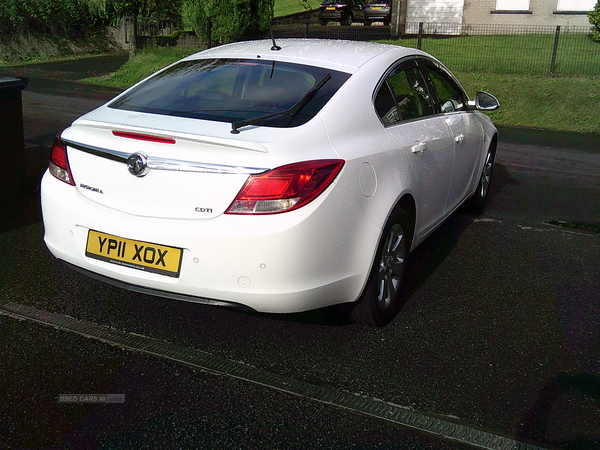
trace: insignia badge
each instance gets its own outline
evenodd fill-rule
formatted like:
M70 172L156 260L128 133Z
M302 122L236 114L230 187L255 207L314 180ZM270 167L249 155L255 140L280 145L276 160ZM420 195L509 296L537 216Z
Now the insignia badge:
M127 165L129 172L133 175L138 177L142 177L146 175L149 171L147 159L147 155L143 153L139 152L130 155L127 160Z

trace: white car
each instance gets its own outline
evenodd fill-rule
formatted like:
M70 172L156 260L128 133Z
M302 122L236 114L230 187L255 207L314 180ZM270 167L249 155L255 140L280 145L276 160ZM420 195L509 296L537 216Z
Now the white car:
M267 312L291 313L340 304L354 321L381 326L393 317L406 273L408 254L467 199L482 208L488 195L498 136L492 121L479 111L498 108L496 97L480 91L470 102L460 84L439 61L419 50L384 44L330 40L290 39L275 43L267 40L229 44L196 53L147 78L99 108L78 119L57 138L41 188L46 243L53 255L84 273L122 287L168 298Z

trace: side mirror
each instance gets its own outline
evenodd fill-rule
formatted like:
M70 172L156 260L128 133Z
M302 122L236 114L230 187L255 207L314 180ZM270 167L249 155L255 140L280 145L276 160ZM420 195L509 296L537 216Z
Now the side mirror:
M475 96L475 100L469 102L470 109L475 109L483 111L493 111L499 108L500 104L496 97L488 93L483 91L479 91Z

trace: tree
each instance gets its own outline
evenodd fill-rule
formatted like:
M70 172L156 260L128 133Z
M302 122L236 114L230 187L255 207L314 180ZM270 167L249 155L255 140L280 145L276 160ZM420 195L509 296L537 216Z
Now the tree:
M91 16L86 5L77 0L60 0L46 1L24 0L0 0L0 28L2 32L1 38L9 39L15 35L31 34L42 35L75 39L85 34L96 24L95 18Z
M137 21L138 17L166 16L178 12L181 6L182 0L87 0L91 12L95 15L109 21L114 24L119 23L122 18L129 16L133 17L134 43L134 48L137 43L138 38L137 31Z
M313 9L310 3L310 0L298 0L298 2L300 5L302 7L307 10Z
M273 17L274 0L184 0L182 10L184 18L188 20L198 37L210 45L231 42L243 37L256 37L260 31L267 30Z
M598 0L593 10L588 13L589 21L593 26L591 30L591 36L594 41L600 42L600 0Z
M129 16L145 17L160 16L165 16L178 12L181 5L181 0L87 0L90 10L98 16L112 21L116 24L122 17Z

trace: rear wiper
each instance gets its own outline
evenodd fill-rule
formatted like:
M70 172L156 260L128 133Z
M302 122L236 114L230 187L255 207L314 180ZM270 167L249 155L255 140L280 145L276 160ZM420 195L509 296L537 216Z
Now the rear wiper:
M267 119L281 115L289 114L292 120L300 111L331 78L331 74L327 74L323 79L310 90L297 102L287 110L247 119L235 122L232 123L232 127L231 134L239 134L239 128L249 125L255 124Z

